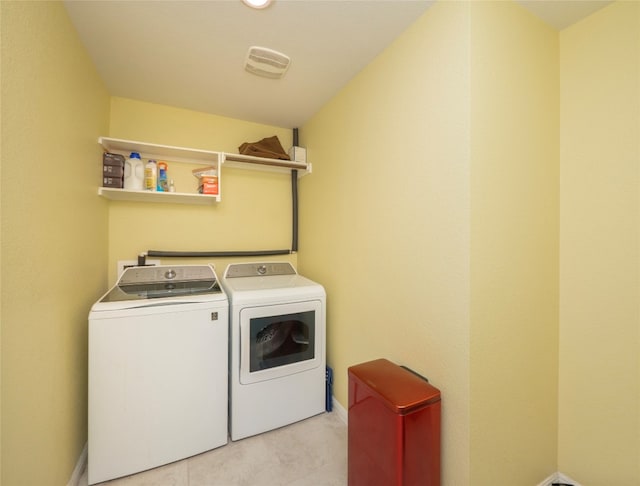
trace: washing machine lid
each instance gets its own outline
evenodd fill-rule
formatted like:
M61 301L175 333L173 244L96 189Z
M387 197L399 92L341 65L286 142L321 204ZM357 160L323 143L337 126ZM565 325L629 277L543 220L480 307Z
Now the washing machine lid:
M132 267L125 270L114 287L101 298L99 303L107 303L196 296L224 296L213 267L209 265L184 265L180 266L164 266Z

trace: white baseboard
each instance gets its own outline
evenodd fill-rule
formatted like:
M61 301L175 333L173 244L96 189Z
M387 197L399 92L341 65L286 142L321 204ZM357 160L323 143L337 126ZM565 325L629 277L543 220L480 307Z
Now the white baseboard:
M68 486L78 486L81 478L87 466L88 452L88 447L86 442L80 455L67 485Z
M336 400L335 396L332 396L332 405L333 409L340 419L346 424L348 424L348 413L346 409Z
M565 475L559 472L555 472L547 478L535 486L550 486L554 483L561 483L570 484L574 486L582 486L581 484Z

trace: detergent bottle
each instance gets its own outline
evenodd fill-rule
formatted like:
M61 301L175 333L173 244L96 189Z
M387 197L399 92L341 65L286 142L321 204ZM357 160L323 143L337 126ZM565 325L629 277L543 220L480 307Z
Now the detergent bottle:
M144 179L144 189L148 191L156 191L157 181L157 168L155 160L149 160L145 166Z
M131 152L130 157L125 161L124 182L124 188L131 190L143 190L144 174L144 166L139 153L137 152Z

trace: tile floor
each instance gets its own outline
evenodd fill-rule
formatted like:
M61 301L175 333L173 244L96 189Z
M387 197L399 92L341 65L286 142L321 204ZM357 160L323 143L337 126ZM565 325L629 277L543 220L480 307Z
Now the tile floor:
M322 414L282 428L235 442L229 442L226 446L180 461L144 472L99 484L106 486L302 486L343 486L347 484L347 426L335 411ZM87 486L87 475L86 470L80 479L79 486Z

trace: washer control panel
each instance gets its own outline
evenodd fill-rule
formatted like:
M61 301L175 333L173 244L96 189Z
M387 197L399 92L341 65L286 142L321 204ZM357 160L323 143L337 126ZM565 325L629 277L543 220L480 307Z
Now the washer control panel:
M213 268L209 265L192 265L164 266L135 267L127 268L123 273L119 281L119 285L124 285L148 283L157 283L177 281L183 282L207 280L215 279L215 274Z

